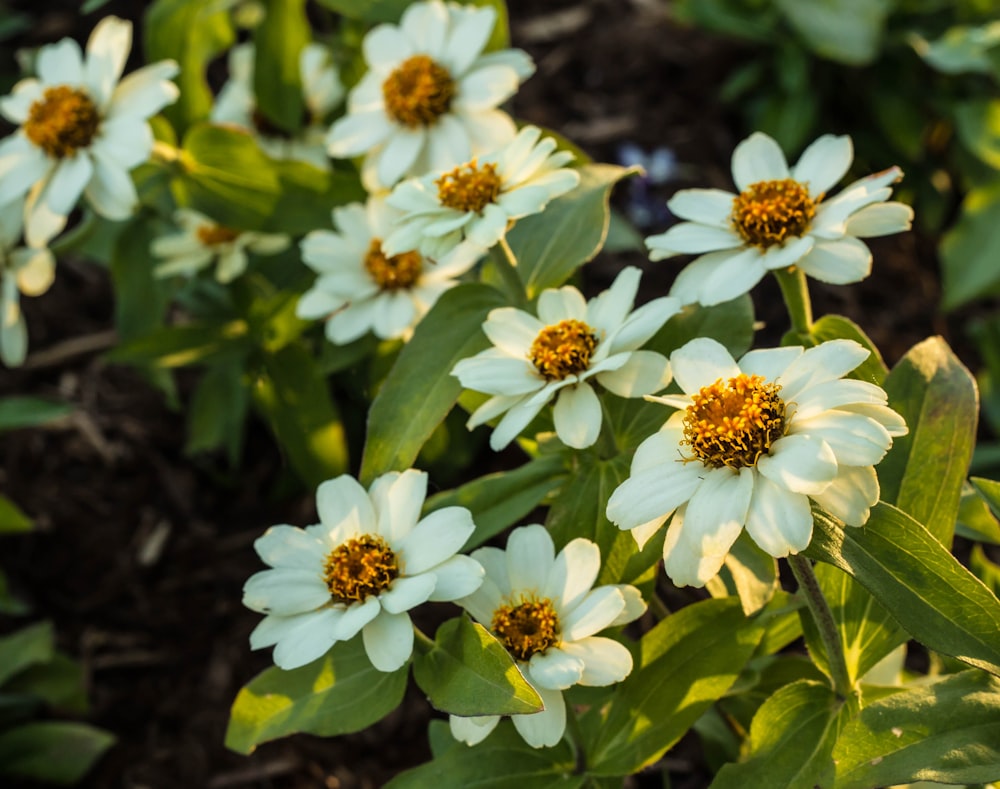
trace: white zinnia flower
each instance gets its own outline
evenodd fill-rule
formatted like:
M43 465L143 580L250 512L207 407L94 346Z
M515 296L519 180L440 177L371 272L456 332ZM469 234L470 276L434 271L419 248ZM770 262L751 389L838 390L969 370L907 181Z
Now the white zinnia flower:
M220 92L212 109L210 119L216 122L236 125L254 133L260 147L272 158L303 161L322 169L329 169L329 162L325 148L326 125L323 120L342 100L344 92L337 67L333 64L328 50L319 43L310 43L302 48L299 58L299 65L305 112L304 127L294 139L259 114L254 87L255 46L248 42L234 47L230 52L228 61L230 77Z
M637 447L629 476L610 497L606 516L623 529L631 529L640 546L672 516L664 547L665 570L676 585L702 586L716 574L744 526L757 545L776 558L806 549L812 534L811 500L849 525L862 526L880 495L875 469L896 437L908 432L900 415L887 406L886 392L870 382L842 378L870 354L859 343L835 339L809 349L786 347L748 352L737 364L723 346L709 338L697 338L671 354L671 367L684 394L650 398L678 409L660 430Z
M491 435L490 446L499 451L514 439L554 396L558 396L553 413L557 435L564 444L576 448L590 447L599 437L603 412L590 378L621 397L639 397L661 390L672 380L668 360L657 352L639 350L681 307L673 297L660 297L632 311L641 273L637 268L627 267L616 278L611 287L588 302L576 288L570 286L542 291L537 304L538 317L512 307L492 309L482 329L495 346L456 364L452 372L466 388L494 395L468 419L469 430L505 412Z
M105 17L93 30L83 57L78 43L68 38L40 49L36 61L37 78L24 79L15 85L11 94L0 101L0 113L21 128L0 143L0 206L28 194L25 210L26 238L31 246L42 247L65 227L67 217L83 192L96 213L113 220L129 218L139 201L129 171L150 157L154 138L146 120L179 96L176 86L168 80L179 71L174 61L163 61L143 67L119 82L131 47L132 23L113 17Z
M333 221L338 231L319 230L310 232L301 242L303 261L319 275L312 288L303 295L297 307L299 317L310 319L325 318L327 339L336 344L348 343L372 331L381 339L408 337L416 324L446 290L457 284L456 278L470 267L475 260L452 260L446 264L434 263L411 249L387 256L382 245L397 213L387 206L383 198L371 197L365 205L354 203L333 210Z
M48 290L54 278L55 262L51 250L20 246L22 232L23 206L20 200L0 207L0 361L10 367L18 366L23 363L27 352L27 329L19 304L20 293L31 296L40 295Z
M808 147L791 170L775 140L757 131L737 146L732 156L732 173L739 195L716 189L679 190L666 204L672 213L686 221L646 240L652 261L689 253L700 255L680 272L670 292L684 303L718 304L750 291L767 272L796 265L809 276L827 283L842 284L860 281L870 274L872 259L870 250L859 238L880 236L908 230L913 216L912 208L897 202L885 202L891 194L890 185L903 177L897 166L853 182L835 197L826 200L826 193L845 175L854 156L850 137L823 135Z
M363 42L363 54L369 70L348 96L348 114L333 125L327 139L329 155L342 158L365 154L362 179L369 191L390 188L405 175L447 169L507 143L516 133L511 117L496 108L516 92L520 83L534 72L534 65L526 53L514 49L482 54L497 19L493 7L478 8L432 0L411 4L403 14L399 25L381 24L368 33Z
M248 264L247 252L264 255L272 255L283 251L290 245L290 238L284 234L272 234L239 230L218 224L206 216L191 209L178 209L173 218L182 231L157 238L151 242L150 251L154 256L168 259L155 267L154 274L158 277L165 277L177 274L191 275L206 267L217 257L215 277L221 283L229 282L244 272Z
M474 559L456 553L475 529L470 512L462 507L445 507L419 518L426 492L427 474L412 469L383 475L375 480L368 491L347 474L321 484L317 491L317 508L321 523L302 529L286 525L273 526L254 543L257 553L272 568L255 574L245 583L243 603L253 610L267 614L250 635L251 649L275 646L273 657L277 666L289 670L306 664L325 654L335 642L348 640L361 632L366 653L376 669L391 673L404 665L412 653L414 633L408 611L426 601L451 601L473 593L482 583L484 570Z
M429 174L399 184L388 197L389 204L404 212L385 244L390 255L396 250L419 248L426 256L445 261L452 254L462 259L478 257L504 237L510 224L515 220L542 211L551 200L573 189L580 181L579 171L562 167L574 158L568 150L555 152L556 141L549 137L539 140L542 132L537 127L529 126L522 129L510 143L496 151L463 164L450 172Z
M496 636L514 658L522 674L540 696L545 708L541 712L511 716L514 726L526 742L534 748L555 746L563 736L567 716L562 691L574 685L607 686L623 680L632 670L633 662L629 650L616 640L595 635L603 629L631 622L642 614L646 607L637 588L627 585L608 585L592 588L601 567L600 549L594 542L580 537L571 541L556 555L549 531L538 524L513 529L508 539L506 551L491 547L478 549L470 555L485 567L486 577L477 591L456 602ZM452 735L472 746L485 738L497 725L501 716L449 717Z

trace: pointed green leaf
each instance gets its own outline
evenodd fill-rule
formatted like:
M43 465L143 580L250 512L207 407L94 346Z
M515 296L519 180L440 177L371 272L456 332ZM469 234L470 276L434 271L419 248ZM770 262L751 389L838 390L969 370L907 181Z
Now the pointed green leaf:
M344 642L338 642L327 655L303 667L287 671L274 667L267 669L242 688L234 701L225 739L225 746L240 753L250 754L258 744L294 733L303 732L327 737L359 731L375 723L396 708L402 699L407 683L408 667L389 673L378 671L370 663L360 637Z
M940 247L943 282L943 309L952 310L974 299L997 293L1000 288L1000 269L994 264L1000 255L1000 185L994 182L987 186L974 189L968 192L963 201L959 218L943 237Z
M230 464L235 466L242 446L243 432L249 401L249 395L241 363L227 360L208 367L194 392L188 409L186 454L191 454L225 448Z
M34 522L12 501L4 496L0 495L0 535L10 533L16 533L30 531Z
M455 489L436 494L427 500L425 507L426 513L448 506L463 506L471 512L476 530L463 547L463 551L471 550L508 527L518 522L538 506L546 496L565 480L567 473L563 457L543 455L515 469L484 476Z
M168 300L167 282L153 277L153 267L149 249L154 234L154 226L148 221L138 220L126 225L118 237L110 261L110 271L113 279L115 292L115 324L121 341L128 341L142 336L162 324Z
M42 700L47 704L62 710L72 711L81 714L86 713L88 705L86 690L84 686L84 674L81 665L64 654L55 651L51 660L34 664L21 671L4 684L3 693L21 694Z
M174 80L181 92L177 102L165 108L164 113L176 129L182 131L194 122L208 117L214 100L206 78L207 64L235 42L235 36L228 11L214 0L156 0L146 13L144 26L145 50L149 62L165 59L175 60L180 65L180 75Z
M534 713L544 708L538 694L520 673L513 659L501 643L482 626L463 615L446 622L439 627L435 637L434 647L424 654L415 655L413 669L414 679L437 710L457 715L494 715Z
M704 600L686 607L664 619L642 638L640 658L631 675L617 688L608 704L582 721L591 774L606 776L631 774L654 762L688 730L707 708L729 690L760 641L764 628L758 621L746 619L737 598Z
M726 765L719 771L710 789L770 789L774 787L806 787L826 785L821 779L832 771L831 755L842 720L850 715L856 704L845 706L828 685L808 680L799 680L780 689L760 707L753 719L744 757L739 763Z
M311 30L305 12L305 0L266 0L265 18L255 31L255 47L254 88L259 112L286 132L295 133L301 128L304 105L299 64L299 56L302 49L312 39Z
M559 287L582 265L592 259L600 250L607 232L610 214L609 201L612 187L624 177L635 174L639 170L604 164L586 164L579 168L581 180L576 188L550 203L544 212L519 220L508 234L507 239L518 261L518 269L530 299L536 297L543 289Z
M21 671L34 665L51 661L54 654L54 632L51 622L46 621L30 625L0 639L0 686Z
M460 743L444 751L438 758L401 774L386 785L385 789L426 789L430 787L461 787L465 789L581 789L587 780L586 776L576 774L576 763L571 748L565 740L550 748L532 748L525 743L510 724L501 723L499 728L488 736L483 742L472 748Z
M915 518L946 546L950 546L964 482L976 437L978 406L978 396L973 378L941 338L930 338L913 347L896 365L886 380L885 387L891 406L904 417L909 428L908 435L894 439L892 448L878 467L882 498Z
M825 513L814 509L815 532L806 555L838 567L861 583L907 632L927 647L1000 675L1000 600L963 566L925 529L909 516L888 504L881 503L873 509L871 518L863 528L843 528Z
M64 418L74 410L70 404L35 397L17 396L0 398L0 432L7 430L43 425Z
M344 429L337 405L331 397L326 380L319 372L316 362L307 348L301 344L290 344L273 354L266 354L264 361L264 372L257 378L253 391L253 401L257 409L265 416L281 446L287 451L291 463L303 480L311 487L346 472L348 468L348 451Z
M245 321L234 320L227 322L201 322L156 329L141 337L121 345L109 352L108 358L115 362L134 363L152 363L161 368L171 368L225 359L237 358L246 354L250 348L248 333L249 328Z
M504 297L492 287L474 283L465 283L452 288L441 297L417 326L411 339L401 352L369 410L366 444L361 466L360 479L364 485L385 472L409 468L423 445L452 408L462 388L450 371L459 360L473 355L490 344L480 328L490 310L505 305Z
M984 673L970 670L946 677L936 682L911 688L871 703L843 730L834 750L837 789L861 789L923 781L951 784L977 784L995 781L1000 774L1000 681Z
M979 477L970 477L971 484L964 486L956 528L956 533L968 539L1000 545L1000 522L997 518L997 513L1000 513L1000 483Z
M203 123L193 126L184 138L181 162L183 166L172 183L172 190L178 204L201 212L221 225L241 229L255 230L264 227L270 219L280 198L281 184L275 165L260 149L253 137L249 133L233 128Z
M25 724L0 733L0 774L62 785L70 785L79 782L103 753L113 745L115 737L108 732L82 723L59 721L45 721Z

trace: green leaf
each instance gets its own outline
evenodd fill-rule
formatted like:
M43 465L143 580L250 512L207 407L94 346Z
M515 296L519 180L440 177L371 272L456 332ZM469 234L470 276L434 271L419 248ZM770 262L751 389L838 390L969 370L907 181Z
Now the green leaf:
M171 368L240 357L246 354L250 348L247 323L241 319L227 322L205 322L160 328L132 341L124 343L110 352L107 357L114 362L135 363L150 362L161 368Z
M975 383L968 371L941 338L930 338L913 347L898 363L884 382L891 406L904 417L909 428L909 434L894 439L893 446L878 468L882 498L915 518L946 546L950 546L964 482L976 437L978 400Z
M0 495L0 534L17 533L31 531L34 522L12 501L4 496Z
M23 694L42 700L48 705L80 714L87 712L87 698L82 667L78 663L62 653L56 652L50 661L34 664L21 671L4 685L4 694L9 693Z
M834 339L847 339L854 340L870 351L870 356L851 373L851 377L882 385L888 372L880 352L874 344L857 324L845 317L837 315L824 315L813 324L808 335L793 331L788 332L782 340L782 345L795 344L813 347Z
M23 396L0 397L0 432L10 430L47 424L61 419L72 413L73 407L67 403L57 402L39 398Z
M0 774L63 785L71 785L81 780L94 764L115 742L115 737L108 732L82 723L58 721L45 721L25 724L0 733Z
M1000 772L1000 681L986 674L970 670L900 692L869 704L844 729L834 749L837 789L861 789L923 781L951 784L977 784L995 781Z
M602 247L608 229L610 213L609 200L612 187L624 177L636 174L640 170L604 164L586 164L579 168L581 180L576 188L550 203L544 212L519 220L507 235L507 239L518 261L518 270L530 298L534 298L542 289L559 287L582 265L592 259Z
M745 618L738 599L726 598L702 601L686 607L664 619L642 638L640 658L631 675L618 687L605 707L592 710L582 721L591 774L605 776L631 774L654 762L687 731L709 706L729 690L761 639L763 628L759 622Z
M258 744L294 733L303 732L326 737L359 731L375 723L396 708L401 701L407 684L408 666L387 674L371 666L360 637L344 642L338 642L327 655L303 667L287 671L274 667L265 670L240 690L234 702L225 738L225 746L242 754L250 754Z
M992 22L981 26L954 26L945 31L944 35L934 41L929 41L915 32L910 34L909 41L919 55L935 69L945 74L972 73L991 74L996 68L989 51L1000 44L1000 22Z
M7 577L0 571L0 614L8 616L20 616L29 612L29 607L15 596L10 593Z
M344 430L337 405L332 399L326 382L309 350L300 344L290 344L275 353L264 356L264 369L255 382L252 392L254 405L267 420L280 444L288 454L290 462L302 479L311 487L346 472L349 466L348 451Z
M440 711L458 715L498 715L534 713L544 709L539 695L521 674L507 649L482 626L463 615L447 621L437 629L433 649L414 657L413 668L414 679L427 696L431 704Z
M500 727L474 748L461 744L450 748L434 760L399 775L387 784L385 789L426 789L430 787L461 787L465 789L581 789L587 780L587 776L577 775L574 754L565 739L552 748L533 749L525 743L510 724L501 723Z
M150 244L155 235L153 224L147 220L140 219L126 225L118 236L109 264L115 292L115 325L121 342L126 342L140 337L161 326L168 301L167 281L153 277L153 264L150 254Z
M748 616L754 615L770 602L779 588L777 563L775 559L758 547L744 530L740 535L726 556L721 572L706 585L713 597L724 597L733 593L739 597L744 613Z
M775 4L795 30L815 53L823 57L851 66L867 65L875 60L879 53L886 20L893 6L892 0L826 0L821 3L804 4L793 0L776 0Z
M864 527L843 529L825 513L814 509L815 536L805 555L834 565L859 581L908 633L928 647L994 673L1000 674L1000 601L944 548L939 541L911 517L888 504L880 503L872 511L871 517Z
M0 639L0 687L13 676L31 666L52 661L54 653L54 632L51 622L45 621L28 626Z
M567 473L562 457L542 455L515 469L483 476L453 490L441 492L428 499L424 511L429 512L449 506L461 506L469 509L477 529L463 547L463 551L470 550L522 519L537 507L545 497L565 480Z
M836 738L841 717L855 705L845 706L828 685L808 680L800 680L781 688L760 707L752 721L744 758L738 763L724 765L712 783L710 789L769 789L780 786L789 787L820 786L822 777L832 770L831 754Z
M964 486L955 533L968 539L1000 545L1000 523L995 514L1000 511L1000 484L994 481L976 477L970 477L971 484Z
M255 30L254 90L258 108L264 116L286 132L295 133L301 128L304 104L299 63L301 49L312 39L311 30L305 12L305 0L266 0L266 14L264 20Z
M710 337L720 342L735 358L739 358L751 348L754 332L754 319L753 304L748 293L730 301L714 306L689 305L670 319L645 347L667 355L696 337Z
M411 0L318 0L320 4L349 18L368 23L397 23Z
M146 60L152 62L163 59L177 60L181 71L175 81L180 91L177 102L165 108L164 113L176 129L183 131L193 122L207 118L213 104L213 96L206 79L206 70L209 62L235 42L235 36L228 12L214 0L156 0L146 13L144 27Z
M268 223L280 199L281 182L274 164L260 149L251 134L237 129L207 124L199 124L192 127L184 138L182 157L183 167L171 185L177 204L195 209L224 226L248 230L260 229Z
M289 160L285 161L273 161L272 165L280 182L280 192L273 209L262 225L262 229L272 232L280 232L295 236L304 234L316 229L331 227L331 209L352 202L364 202L366 194L357 176L345 171L323 171L305 162Z
M236 465L242 445L243 429L249 402L249 394L241 364L238 360L221 362L208 368L196 388L188 410L186 455L225 447L230 465Z
M954 108L956 130L960 140L967 149L982 161L994 169L1000 169L1000 100L975 99L956 104Z
M969 568L996 595L1000 598L1000 566L988 558L981 545L974 545L969 557Z
M944 236L940 246L943 280L943 309L952 310L971 300L995 294L1000 290L1000 268L994 264L1000 257L1000 184L995 184L973 189L966 194L958 220Z
M366 442L359 479L366 485L385 472L409 468L424 444L453 406L461 391L461 386L451 371L457 361L475 354L490 344L480 328L490 310L505 304L503 296L493 288L475 283L459 284L445 293L418 324L411 339L402 350L369 410Z

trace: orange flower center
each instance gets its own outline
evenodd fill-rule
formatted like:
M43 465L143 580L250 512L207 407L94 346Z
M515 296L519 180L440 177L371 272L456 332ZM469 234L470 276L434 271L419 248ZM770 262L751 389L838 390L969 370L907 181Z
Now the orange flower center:
M347 541L330 552L324 563L324 579L332 596L336 601L347 603L364 600L385 590L399 574L398 562L394 553L382 537L365 534Z
M443 205L461 212L473 212L480 213L488 204L496 202L502 188L502 179L496 172L496 165L490 162L481 166L474 160L460 166L436 179L434 183L438 188L438 198Z
M812 199L804 185L791 179L756 182L747 187L733 201L732 221L738 233L748 244L765 249L783 243L789 238L799 237L808 230L816 212L816 206L822 198Z
M542 653L559 643L559 624L558 617L549 599L544 598L540 600L527 600L515 605L502 605L494 612L491 629L512 656L521 661L528 661L535 653Z
M545 380L554 381L563 380L570 375L578 374L588 369L591 357L597 345L597 338L593 329L583 321L569 319L544 328L533 341L528 357Z
M448 70L426 55L418 54L407 59L395 69L383 83L382 90L387 114L397 122L410 128L434 125L439 118L450 110L452 100L455 94L455 83Z
M388 257L382 252L381 241L373 238L364 262L364 267L381 290L393 291L412 287L418 280L422 270L422 256L417 252L411 251Z
M88 94L81 89L60 85L46 89L42 98L31 105L23 129L28 139L51 157L60 159L74 156L77 151L90 145L97 132L101 120L96 106Z
M200 225L196 231L196 235L199 241L205 246L213 246L234 241L240 235L239 231L233 229L222 225Z

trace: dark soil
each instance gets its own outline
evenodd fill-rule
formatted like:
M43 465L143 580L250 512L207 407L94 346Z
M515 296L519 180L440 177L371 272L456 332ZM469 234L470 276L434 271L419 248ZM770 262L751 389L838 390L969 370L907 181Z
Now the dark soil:
M300 736L264 745L249 758L227 751L222 744L230 705L239 688L271 663L269 653L250 653L247 636L260 617L240 606L242 583L262 566L252 550L252 541L274 522L304 525L314 520L311 492L288 495L290 470L263 426L253 421L238 471L230 471L223 457L187 458L183 452L184 418L133 370L107 364L99 353L113 343L113 297L105 271L91 265L66 260L50 293L25 302L33 353L21 371L0 370L0 396L19 394L64 399L77 407L72 419L49 428L17 431L0 436L0 492L15 500L37 522L34 534L3 540L0 564L36 617L54 620L60 647L83 664L92 707L86 719L115 733L119 741L84 782L86 787L149 789L246 787L358 789L381 786L394 774L429 757L424 726L432 712L415 690L398 710L368 732L329 740ZM600 161L615 161L619 141L630 140L649 150L666 145L682 164L677 179L656 191L661 202L677 188L697 185L730 188L729 156L745 132L714 96L730 68L750 55L736 43L676 26L662 13L667 4L619 0L576 2L510 0L513 42L533 54L539 69L515 99L515 115L566 134ZM859 287L818 289L816 311L848 314L870 333L890 364L925 335L950 331L937 312L939 288L933 244L911 233L877 243L875 273ZM672 261L650 265L640 253L603 258L583 272L588 289L600 289L625 262L644 265L648 298L663 292L680 266ZM709 781L693 738L671 753L672 786L693 789ZM766 284L754 295L767 342L776 343L785 327L777 289ZM39 25L29 34L32 45L63 36L69 24L85 32L102 12L80 20L39 10ZM190 393L191 378L180 377L182 399ZM11 630L20 622L0 618L0 630Z

